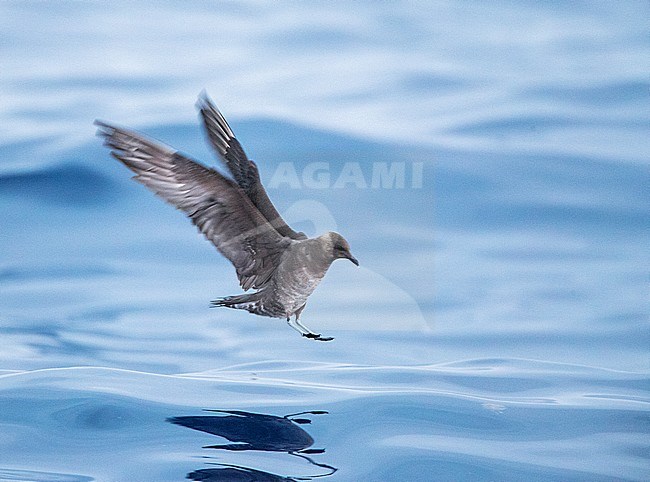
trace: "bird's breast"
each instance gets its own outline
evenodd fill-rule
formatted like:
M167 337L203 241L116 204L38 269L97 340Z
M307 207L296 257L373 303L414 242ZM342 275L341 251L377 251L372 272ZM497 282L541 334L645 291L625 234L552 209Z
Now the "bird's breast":
M276 292L278 297L289 313L293 313L306 303L307 298L311 295L323 278L324 273L320 272L315 272L308 267L304 266L288 271L283 272L277 279Z

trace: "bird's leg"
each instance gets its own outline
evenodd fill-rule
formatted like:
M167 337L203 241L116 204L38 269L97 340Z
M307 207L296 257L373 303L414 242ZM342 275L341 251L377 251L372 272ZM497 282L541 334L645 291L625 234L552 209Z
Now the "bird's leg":
M301 331L302 335L311 338L315 338L320 336L320 334L316 334L312 332L299 321L299 318L306 305L307 304L303 304L295 313L295 324Z
M306 336L306 332L303 330L304 326L303 328L299 327L296 321L292 321L290 317L287 317L286 320L290 327L299 332L302 336Z
M295 322L298 327L302 330L304 331L303 336L314 339L319 339L321 338L321 334L317 334L313 332L306 327L297 319L296 318Z
M304 304L296 311L295 315L295 319L294 323L302 332L302 336L313 339L319 341L329 341L333 340L333 337L324 337L320 334L314 333L301 323L300 324L299 318L301 313L305 306Z

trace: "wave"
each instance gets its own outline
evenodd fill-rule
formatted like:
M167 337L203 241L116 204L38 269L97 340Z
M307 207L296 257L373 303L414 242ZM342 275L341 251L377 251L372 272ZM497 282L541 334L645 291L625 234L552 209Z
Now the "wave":
M10 197L21 200L29 200L41 203L77 207L75 206L90 207L99 206L116 198L118 191L117 183L105 175L83 164L63 164L39 170L25 172L0 174L0 197Z
M0 445L22 446L20 458L35 466L47 466L47 460L59 460L59 471L84 474L68 481L99 479L130 480L178 480L193 473L193 480L223 480L216 477L271 474L290 478L339 472L343 478L374 480L429 480L411 474L436 474L438 480L458 480L459 473L473 479L489 473L501 480L521 480L525 475L540 480L604 480L610 477L642 480L650 417L650 399L643 388L649 381L648 374L614 371L584 366L515 359L479 359L428 366L360 366L325 363L269 362L235 366L207 372L169 376L115 369L83 367L12 373L0 376L0 425L4 428Z

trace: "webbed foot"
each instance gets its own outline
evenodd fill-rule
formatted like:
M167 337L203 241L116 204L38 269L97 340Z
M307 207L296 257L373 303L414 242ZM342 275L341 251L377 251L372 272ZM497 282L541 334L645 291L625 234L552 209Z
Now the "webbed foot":
M335 338L331 337L324 337L320 334L317 334L309 332L310 333L304 333L302 336L319 341L331 341Z

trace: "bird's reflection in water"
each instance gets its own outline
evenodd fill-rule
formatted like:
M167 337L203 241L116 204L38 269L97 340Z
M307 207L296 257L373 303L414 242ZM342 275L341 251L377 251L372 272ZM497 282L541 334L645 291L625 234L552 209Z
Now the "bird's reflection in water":
M319 415L328 413L324 411L308 411L286 415L282 417L271 415L232 410L206 410L219 415L205 416L184 416L168 418L170 423L222 437L232 443L210 445L203 448L236 451L251 450L273 452L285 452L291 455L305 459L312 465L326 469L327 473L305 477L285 477L245 467L226 464L215 464L215 468L197 470L188 474L187 478L196 481L232 481L263 482L308 480L331 475L338 469L315 461L307 455L324 453L324 449L310 449L315 440L299 425L310 424L312 420L299 416L304 415Z
M308 480L311 478L291 478L239 466L230 466L226 465L220 468L201 469L188 474L187 478L193 481L217 482L296 482L300 480Z

